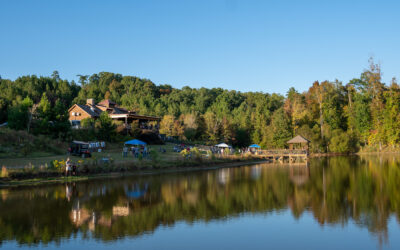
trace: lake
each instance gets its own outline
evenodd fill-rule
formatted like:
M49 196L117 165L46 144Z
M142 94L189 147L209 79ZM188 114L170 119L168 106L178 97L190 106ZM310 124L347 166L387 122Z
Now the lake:
M263 164L214 170L158 175L134 176L125 178L7 189L0 189L0 247L6 249L36 248L83 249L270 249L400 249L400 157L395 155L338 157L312 159L308 165L279 165Z

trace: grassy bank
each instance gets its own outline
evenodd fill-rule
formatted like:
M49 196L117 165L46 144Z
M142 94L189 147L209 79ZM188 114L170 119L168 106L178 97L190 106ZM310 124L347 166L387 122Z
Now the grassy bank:
M64 168L55 169L43 168L35 169L21 168L8 170L3 166L0 179L0 188L19 186L47 184L65 182L71 182L82 181L92 179L115 178L123 176L169 173L178 172L207 170L228 167L235 167L250 164L260 163L265 161L253 156L240 157L238 156L231 156L227 157L222 157L211 159L184 159L161 163L146 161L139 164L125 163L93 165L79 165L76 176L64 176Z

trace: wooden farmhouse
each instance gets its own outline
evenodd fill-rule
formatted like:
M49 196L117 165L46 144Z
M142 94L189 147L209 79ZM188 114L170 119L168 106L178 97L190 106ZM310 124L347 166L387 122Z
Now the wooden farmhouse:
M120 107L114 102L107 99L100 102L96 104L94 99L87 99L86 104L84 105L78 104L74 104L69 110L69 120L74 128L81 128L81 120L88 118L95 119L99 118L102 112L107 112L110 118L114 120L119 120L124 122L126 128L130 130L130 124L133 122L138 122L139 128L144 129L148 129L158 131L159 125L161 118L153 116L142 115L138 115L135 111L129 111L125 109Z

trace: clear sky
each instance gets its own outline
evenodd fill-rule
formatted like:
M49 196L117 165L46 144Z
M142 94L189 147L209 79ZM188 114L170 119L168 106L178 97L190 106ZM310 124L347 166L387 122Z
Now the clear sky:
M340 80L345 83L350 79L358 76L368 65L367 60L371 55L381 64L385 82L389 83L392 77L399 77L400 39L400 1L339 0L331 1L302 1L206 0L180 0L92 1L74 0L62 1L0 0L0 75L4 78L12 79L25 74L50 75L53 70L58 70L62 78L77 81L76 74L90 74L106 71L147 78L158 84L170 84L175 87L219 87L244 91L257 91L285 93L292 86L301 91L307 90L314 80Z

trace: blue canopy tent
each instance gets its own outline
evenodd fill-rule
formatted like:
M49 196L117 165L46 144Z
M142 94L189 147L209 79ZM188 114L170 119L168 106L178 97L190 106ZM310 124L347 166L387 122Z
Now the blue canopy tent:
M128 145L146 145L148 144L142 141L137 139L133 139L133 140L126 141L125 144Z
M260 146L256 144L253 144L248 147L250 148L259 148L257 149L262 148Z

